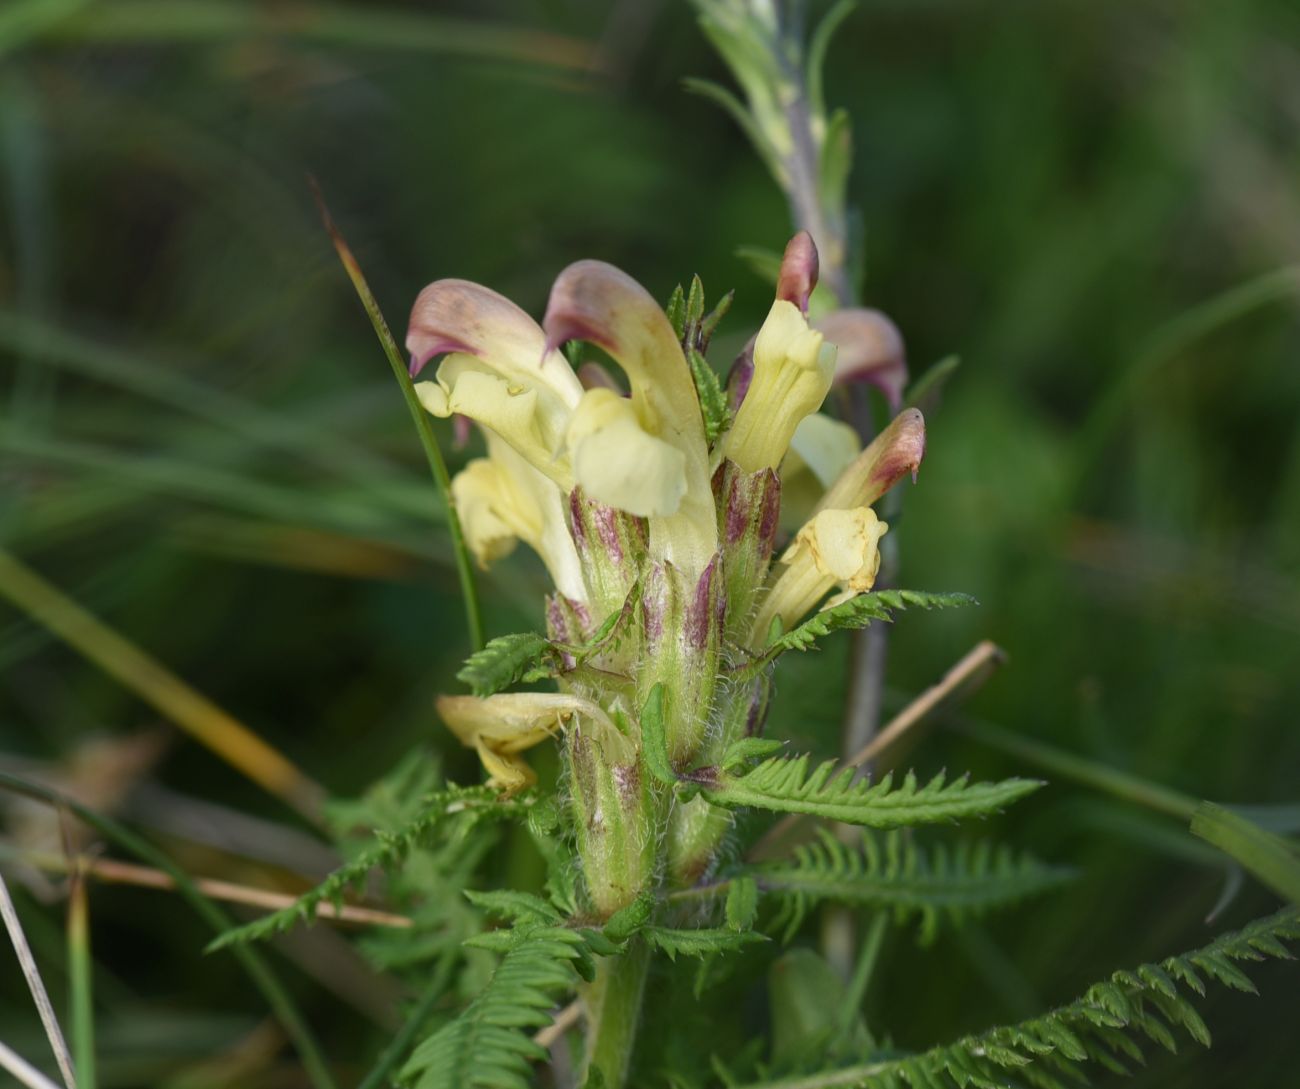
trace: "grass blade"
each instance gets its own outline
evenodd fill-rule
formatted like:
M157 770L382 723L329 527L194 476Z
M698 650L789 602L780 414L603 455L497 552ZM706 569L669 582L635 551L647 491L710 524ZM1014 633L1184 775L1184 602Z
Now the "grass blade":
M95 1051L93 999L93 976L88 919L88 896L84 876L77 872L72 883L68 907L67 930L70 994L70 1027L75 1066L79 1089L95 1089L97 1082Z
M367 314L402 391L425 453L433 478L445 505L462 593L472 652L482 650L485 641L479 601L471 562L459 518L452 500L450 476L429 417L419 402L405 362L379 306L350 248L333 220L320 189L313 177L310 182L325 228Z
M1300 903L1300 854L1284 839L1265 830L1244 816L1207 801L1200 804L1192 818L1190 827L1193 834L1219 848L1281 897L1294 903Z
M293 763L232 716L166 669L163 665L110 628L4 550L0 548L0 597L5 597L238 770L314 822L319 822L325 791Z

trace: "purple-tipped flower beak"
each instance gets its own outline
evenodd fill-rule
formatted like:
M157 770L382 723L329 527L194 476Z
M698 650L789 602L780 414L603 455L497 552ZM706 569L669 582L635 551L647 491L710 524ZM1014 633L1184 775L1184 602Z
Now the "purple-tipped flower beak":
M799 231L788 243L784 252L777 281L776 298L793 303L806 315L808 311L810 297L818 282L819 268L819 259L816 246L808 231Z

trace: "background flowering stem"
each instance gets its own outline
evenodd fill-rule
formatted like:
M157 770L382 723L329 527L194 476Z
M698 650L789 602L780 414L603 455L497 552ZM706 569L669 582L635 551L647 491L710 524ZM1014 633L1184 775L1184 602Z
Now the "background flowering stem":
M309 177L309 182L323 222L341 261L364 307L401 388L436 485L446 508L470 642L473 651L481 650L485 642L481 608L471 562L459 517L451 496L451 480L429 416L419 402L405 362L378 304L350 248L333 220L318 184L314 178Z

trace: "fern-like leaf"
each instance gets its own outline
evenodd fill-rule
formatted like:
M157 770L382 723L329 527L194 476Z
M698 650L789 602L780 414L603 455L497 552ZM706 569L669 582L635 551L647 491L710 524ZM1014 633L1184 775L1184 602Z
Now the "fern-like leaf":
M953 848L940 844L926 850L896 830L880 836L864 830L858 843L847 845L825 829L819 829L818 840L798 847L790 859L764 864L746 871L764 893L781 901L775 925L785 925L786 941L794 935L809 909L824 901L891 911L898 924L919 916L923 943L933 940L943 919L956 923L1054 888L1073 877L1072 870L1048 866L1025 854L986 842L962 843Z
M344 894L350 887L360 884L376 867L392 867L401 861L407 853L427 839L431 832L455 817L473 823L483 819L515 817L526 813L531 801L526 795L502 801L487 786L452 787L431 797L419 816L396 832L376 832L375 842L328 876L322 883L300 897L291 905L244 926L226 932L212 942L207 951L213 951L232 944L261 939L289 929L298 923L313 921L320 905L326 902L341 903Z
M898 589L874 591L858 595L830 608L820 611L801 624L776 638L756 657L738 667L737 672L742 680L759 674L769 664L787 650L808 651L819 639L836 631L862 628L874 621L892 622L895 613L910 608L930 609L956 607L974 604L976 600L968 594L945 592L928 592Z
M1204 994L1203 975L1235 989L1254 991L1252 983L1235 962L1291 957L1284 942L1300 940L1300 911L1290 908L1218 938L1201 949L1129 971L1118 971L1075 1001L1029 1021L974 1034L915 1056L869 1063L813 1075L755 1083L746 1089L952 1089L1001 1089L1018 1086L1061 1087L1086 1081L1084 1063L1095 1062L1114 1072L1126 1074L1130 1063L1144 1061L1138 1035L1171 1051L1176 1044L1175 1027L1208 1047L1210 1032L1182 989Z
M518 683L532 683L556 676L565 670L565 658L573 659L569 668L574 668L602 650L617 637L619 631L630 618L640 594L635 586L621 609L610 613L587 643L573 644L551 641L534 632L515 633L494 638L467 659L457 674L457 678L469 686L476 697L487 697Z
M750 807L780 812L799 813L850 824L885 829L986 816L1040 788L1042 781L1015 778L993 783L972 783L964 776L947 783L942 772L923 786L911 771L896 788L891 772L875 784L854 778L857 769L849 767L837 769L835 760L826 761L810 772L808 755L793 758L772 757L742 775L717 770L714 783L702 785L702 792L710 803L728 808Z
M764 935L748 930L699 928L693 929L673 929L656 926L646 926L639 931L640 936L653 947L667 954L670 959L675 961L678 955L700 957L737 950L746 945L768 940Z
M553 648L549 641L537 633L526 632L510 634L494 638L468 658L457 673L457 678L470 687L475 696L484 697L492 695L517 683L538 681L553 675L555 664Z
M545 1050L531 1040L532 1032L550 1022L553 1005L575 984L575 963L590 957L585 934L560 926L532 925L501 933L509 937L509 947L487 986L462 1013L417 1046L402 1074L418 1089L523 1089L531 1083L529 1063L547 1058Z

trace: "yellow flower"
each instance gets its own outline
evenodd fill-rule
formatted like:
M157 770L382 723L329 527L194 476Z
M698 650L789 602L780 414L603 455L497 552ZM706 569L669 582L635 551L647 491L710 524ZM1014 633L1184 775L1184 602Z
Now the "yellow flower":
M561 273L554 284L543 323L550 345L578 339L594 343L609 353L627 375L632 413L611 411L608 393L587 410L600 419L579 423L578 432L613 461L611 465L596 457L584 458L579 483L594 496L593 486L607 490L605 503L630 512L666 506L674 492L680 490L680 501L669 510L662 510L650 518L650 555L667 560L697 576L707 567L718 545L708 452L698 398L690 369L667 315L639 283L611 265L589 260L576 262ZM655 442L632 441L634 429ZM664 445L680 453L680 461L669 456ZM643 461L649 453L653 466Z
M880 565L879 542L888 529L871 508L865 506L852 509L830 509L821 511L802 528L781 559L783 567L761 605L752 630L751 642L760 644L765 641L774 619L780 618L782 630L789 630L838 584L842 592L827 603L828 607L872 588Z
M591 499L638 516L668 516L679 510L686 488L686 457L680 449L641 428L631 401L606 387L587 390L571 418L566 437L577 480Z
M719 445L719 459L727 458L748 474L776 468L784 458L799 425L822 405L835 375L836 348L820 332L810 327L806 316L811 295L817 281L819 255L808 232L798 232L787 245L780 268L775 302L752 344L733 369L733 396L740 398L733 424Z
M535 469L497 434L487 430L488 458L472 459L452 481L452 495L470 551L483 569L511 552L517 540L523 540L540 556L556 588L574 601L585 601L586 595L582 569L568 525L563 495L554 483Z
M791 530L796 529L810 517L825 492L854 460L860 449L860 442L856 431L848 424L820 413L815 413L802 420L791 439L790 448L780 466L780 524Z
M690 370L667 316L640 285L610 264L582 260L563 271L552 288L543 329L515 305L489 289L461 280L440 280L424 288L413 307L407 339L415 375L435 356L444 355L434 381L416 384L423 407L436 416L466 415L500 438L567 497L576 486L600 503L650 519L650 553L698 575L717 551L716 525L701 414ZM630 400L609 389L585 391L558 347L570 339L585 339L605 349L625 371L631 387ZM485 539L500 539L500 530L516 525L496 504L485 507L497 520L482 522ZM479 497L502 492L479 468L462 489Z
M774 302L753 346L753 373L731 428L721 441L720 454L750 474L779 465L800 422L821 407L834 375L835 347L825 342L822 334L811 328L796 305L780 298Z
M507 793L515 793L534 782L536 776L519 754L554 735L563 727L576 719L587 720L606 746L624 746L623 757L634 756L630 744L600 707L589 700L568 694L536 693L506 693L483 698L470 696L439 696L436 702L438 713L464 746L475 748L489 776L489 784Z

